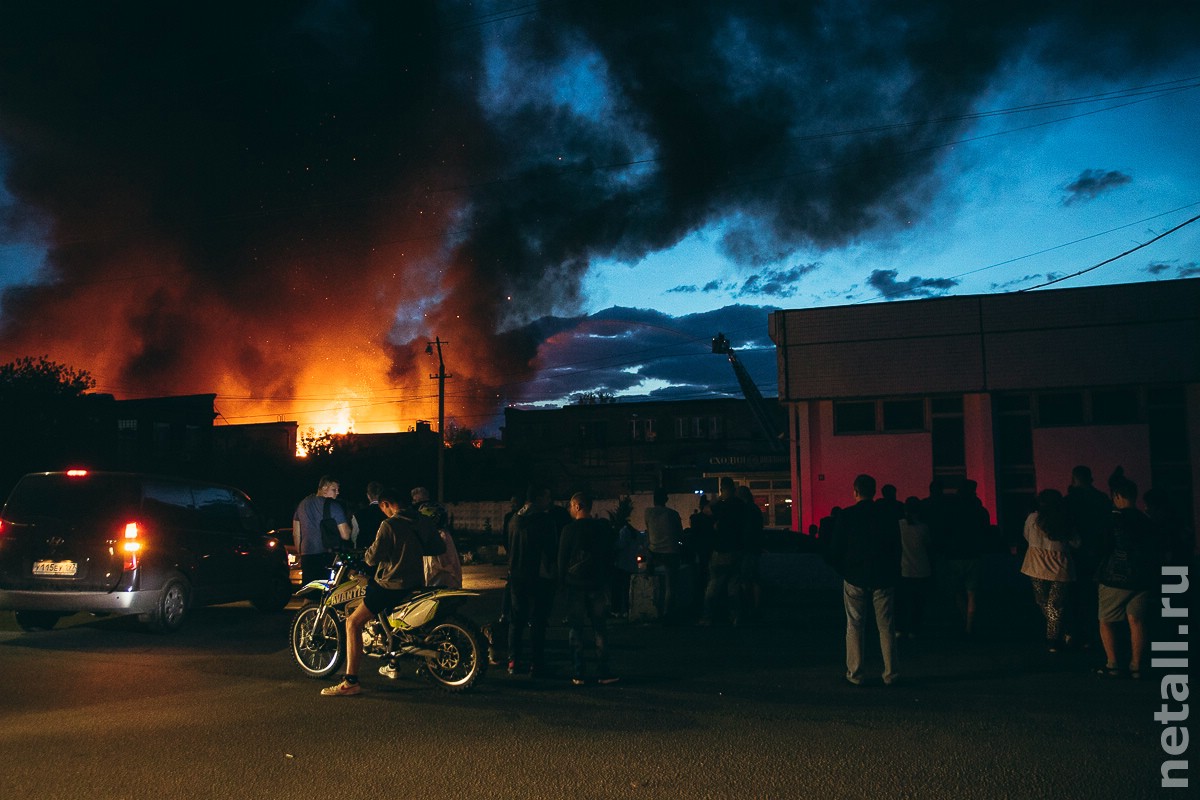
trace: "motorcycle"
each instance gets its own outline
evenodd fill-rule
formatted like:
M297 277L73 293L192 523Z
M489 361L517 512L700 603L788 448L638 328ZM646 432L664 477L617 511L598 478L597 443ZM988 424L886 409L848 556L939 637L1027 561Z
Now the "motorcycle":
M419 591L402 604L378 614L364 626L362 636L365 655L386 660L393 665L401 659L412 658L421 661L418 671L440 689L451 692L467 691L484 676L488 663L482 644L483 638L476 625L456 611L463 601L480 593L455 589L430 588ZM305 604L296 614L291 624L290 645L296 663L311 678L324 678L337 670L346 657L346 619L364 600L367 584L366 565L356 558L362 551L336 552L329 579L311 581L294 595L305 600Z

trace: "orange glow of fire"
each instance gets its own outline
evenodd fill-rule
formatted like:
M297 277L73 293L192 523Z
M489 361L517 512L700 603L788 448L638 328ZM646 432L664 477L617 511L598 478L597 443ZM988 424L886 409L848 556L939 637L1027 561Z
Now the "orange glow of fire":
M113 276L100 283L65 284L30 301L27 317L37 323L15 328L0 345L0 363L26 355L39 355L89 373L96 381L95 391L126 399L214 394L215 425L297 423L298 433L384 433L412 431L419 420L437 420L437 358L425 354L426 341L436 332L444 344L447 373L445 418L471 428L494 415L499 401L493 392L470 394L468 387L500 386L520 377L479 322L484 314L463 315L457 305L469 306L471 291L459 295L438 282L446 277L398 270L396 265L419 261L420 255L381 247L362 269L361 282L349 283L334 265L325 270L260 269L242 274L236 291L189 273L168 249L134 245L94 265L96 273ZM442 292L442 303L404 330L404 344L394 342L396 318ZM351 294L352 286L378 287L367 302Z

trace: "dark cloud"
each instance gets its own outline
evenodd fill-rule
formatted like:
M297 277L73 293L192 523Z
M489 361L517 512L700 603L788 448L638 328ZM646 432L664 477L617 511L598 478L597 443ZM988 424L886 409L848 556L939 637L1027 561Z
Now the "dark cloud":
M947 278L929 279L913 277L903 281L897 281L898 270L874 270L866 282L881 295L883 299L890 300L937 296L945 293L958 284L957 280Z
M666 291L670 293L691 294L701 292L706 293L725 292L735 299L754 299L762 297L784 299L794 297L799 291L798 283L802 277L818 269L820 265L816 262L793 267L780 269L765 269L753 274L739 282L713 280L700 287L694 284L679 285Z
M1146 271L1155 275L1163 275L1167 273L1174 273L1171 277L1180 278L1185 278L1194 277L1200 274L1200 265L1195 262L1190 262L1181 264L1175 263L1155 262L1146 267Z
M780 298L789 298L795 295L799 290L798 283L802 277L814 271L820 266L816 263L810 263L785 269L767 270L753 275L746 279L739 289L735 293L735 297L759 296L763 295Z
M798 275L764 269L802 246L832 247L903 224L925 209L942 149L972 123L965 118L1002 69L1029 57L1052 71L1129 77L1193 49L1200 5L1161 2L964 4L957 1L696 3L619 0L528 5L514 15L489 2L402 3L364 0L339 2L67 3L48 1L0 6L0 150L4 155L0 234L7 242L41 236L49 251L43 282L5 291L0 321L0 359L34 352L87 367L128 393L214 391L260 397L316 393L323 385L370 391L425 382L425 341L435 334L453 344L461 410L485 410L510 399L508 388L537 375L549 334L534 322L579 312L581 278L595 258L635 261L714 223L724 224L723 251L756 276L731 289L789 298ZM882 286L921 296L948 287L883 272Z
M1064 187L1066 193L1061 201L1065 207L1077 203L1090 201L1105 193L1121 186L1129 184L1132 180L1131 176L1118 171L1108 171L1093 169L1083 171L1076 179Z

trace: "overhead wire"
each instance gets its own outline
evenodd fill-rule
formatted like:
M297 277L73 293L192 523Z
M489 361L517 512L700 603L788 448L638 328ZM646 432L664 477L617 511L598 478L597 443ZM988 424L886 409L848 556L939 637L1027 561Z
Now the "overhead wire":
M1114 233L1127 228L1139 225L1198 206L1200 201L1196 201L1160 213L1102 231L1036 251L946 277L950 280L956 281L962 278L1031 258ZM911 294L911 289L904 288L889 292L879 291L870 297L851 303L855 305ZM1194 221L1194 218L1177 227L1183 227ZM1152 243L1163 236L1159 236L1145 244ZM1103 263L1109 263L1122 256L1118 256ZM1092 267L1076 274L1082 274L1096 267ZM1175 232L1178 228L1173 228L1167 234ZM1139 247L1124 254L1136 251ZM1028 287L1032 289L1041 287Z

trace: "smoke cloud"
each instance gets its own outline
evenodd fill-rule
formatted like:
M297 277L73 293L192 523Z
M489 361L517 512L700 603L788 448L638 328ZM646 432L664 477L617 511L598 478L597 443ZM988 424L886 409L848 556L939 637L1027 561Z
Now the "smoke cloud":
M547 320L579 312L581 278L596 258L635 261L717 221L725 225L724 251L762 281L801 278L763 270L799 245L836 246L918 215L935 187L938 147L966 128L963 116L1003 67L1029 57L1063 73L1125 74L1188 49L1200 12L1194 4L1021 1L984 9L957 2L645 3L622 0L541 4L319 1L253 3L8 3L0 14L0 236L11 243L41 242L49 249L44 269L31 280L5 290L0 311L0 358L39 354L86 369L120 396L218 391L220 408L233 421L341 415L396 424L428 413L431 363L424 348L435 335L446 343L451 412L470 425L532 391Z

